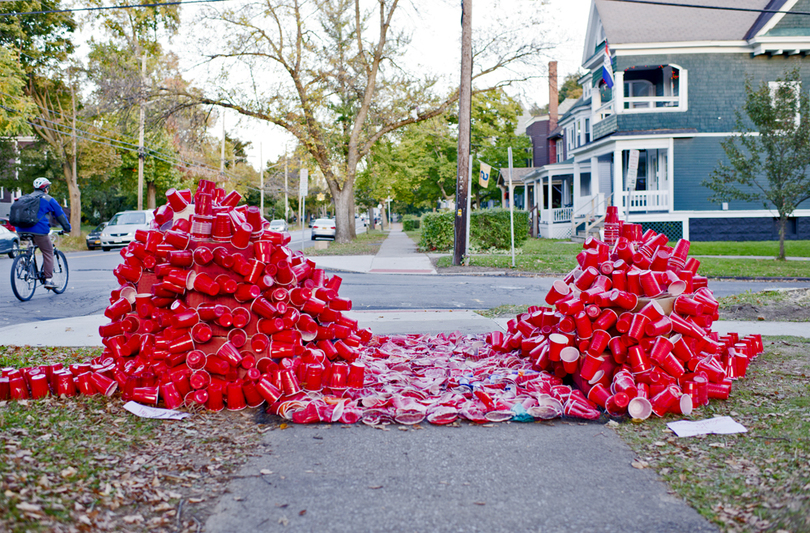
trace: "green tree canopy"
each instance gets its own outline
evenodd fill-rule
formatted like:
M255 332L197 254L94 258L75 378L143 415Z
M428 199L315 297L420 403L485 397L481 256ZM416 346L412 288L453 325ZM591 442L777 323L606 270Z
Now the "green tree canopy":
M729 163L720 163L703 184L713 192L711 200L718 203L734 200L761 202L766 209L774 207L779 215L779 232L780 236L779 259L785 259L784 241L787 219L800 204L810 198L810 177L807 172L810 165L810 97L802 85L799 70L795 69L787 72L772 85L763 82L757 87L752 86L750 79L745 82L746 101L736 115L736 135L728 137L722 144Z

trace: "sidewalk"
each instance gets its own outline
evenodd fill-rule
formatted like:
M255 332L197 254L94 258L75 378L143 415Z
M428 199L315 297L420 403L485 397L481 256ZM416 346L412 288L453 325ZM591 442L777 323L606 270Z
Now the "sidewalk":
M401 224L396 223L392 225L387 237L381 246L377 254L373 256L366 255L352 256L316 256L312 258L320 268L352 272L386 274L437 274L427 254L417 252L416 245L401 229Z

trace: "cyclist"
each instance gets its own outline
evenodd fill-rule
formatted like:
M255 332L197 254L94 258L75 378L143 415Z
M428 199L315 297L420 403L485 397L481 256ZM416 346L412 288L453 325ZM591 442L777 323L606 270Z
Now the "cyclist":
M48 194L51 183L47 178L41 177L34 180L34 195L41 193L37 224L33 226L24 228L17 227L18 233L28 233L33 234L33 241L41 250L43 257L43 266L44 288L56 288L52 280L54 261L53 244L49 236L50 228L49 214L53 215L66 232L71 231L71 226L63 210L57 201Z

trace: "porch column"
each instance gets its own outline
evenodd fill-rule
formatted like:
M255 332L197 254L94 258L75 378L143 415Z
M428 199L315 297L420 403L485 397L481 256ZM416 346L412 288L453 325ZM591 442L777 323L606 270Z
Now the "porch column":
M591 157L590 160L591 190L591 194L594 199L594 205L596 205L596 212L597 216L601 216L605 211L604 207L599 202L600 187L599 174L598 157Z
M668 212L674 212L674 139L670 137L667 152L667 166L666 173L667 171L668 194Z
M552 200L553 194L552 190L553 174L549 172L548 181L548 196L547 200L548 208L548 238L553 238L553 213Z
M623 196L623 180L622 157L622 151L618 146L614 148L613 157L613 190L614 200L613 205L617 206L620 219L627 220L627 214L628 210L627 205L623 210L622 206Z
M573 182L572 217L572 223L577 213L580 207L581 185L581 177L580 164L575 158L573 165L573 176L574 184Z
M529 186L527 182L524 182L524 209L528 211L529 209L529 199L528 188Z

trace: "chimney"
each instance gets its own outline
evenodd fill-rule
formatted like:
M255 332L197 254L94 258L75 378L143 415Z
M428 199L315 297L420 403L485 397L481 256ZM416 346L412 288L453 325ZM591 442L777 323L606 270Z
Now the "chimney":
M557 61L550 61L548 70L549 72L549 103L548 107L549 119L549 132L553 131L556 127L558 122L558 90L557 67Z

